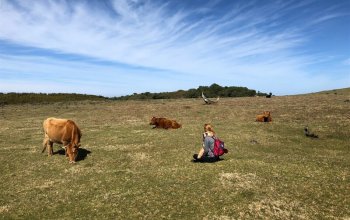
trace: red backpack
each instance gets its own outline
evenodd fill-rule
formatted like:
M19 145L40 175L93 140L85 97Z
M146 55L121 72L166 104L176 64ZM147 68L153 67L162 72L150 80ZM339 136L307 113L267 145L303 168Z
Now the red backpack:
M213 152L216 157L221 156L226 153L228 153L228 150L226 149L223 141L216 137L214 139L214 147Z

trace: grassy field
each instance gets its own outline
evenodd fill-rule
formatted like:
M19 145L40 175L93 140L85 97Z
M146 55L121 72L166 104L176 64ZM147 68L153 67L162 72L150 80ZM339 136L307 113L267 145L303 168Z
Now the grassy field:
M0 219L7 219L284 219L350 219L350 88L314 94L274 97L270 99L259 97L221 99L218 105L204 105L201 99L133 101L88 101L46 104L0 105L0 168L1 172L0 195ZM75 165L69 164L59 145L54 146L55 155L48 157L46 153L41 153L43 136L42 121L48 117L72 118L80 127L83 134L79 160ZM208 164L191 162L193 152L197 153L201 145L201 135L204 123L212 123L219 137L224 140L229 152L217 163ZM177 130L150 129L149 121L152 116L166 117L177 120L184 126ZM255 123L255 115L266 110L271 111L273 123ZM303 129L306 124L321 138L311 139L304 136Z

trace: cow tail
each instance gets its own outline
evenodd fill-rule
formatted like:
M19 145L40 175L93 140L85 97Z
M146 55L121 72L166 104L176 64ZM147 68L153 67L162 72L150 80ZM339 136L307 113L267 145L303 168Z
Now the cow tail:
M42 154L44 152L47 147L47 142L46 137L47 133L45 127L46 129L46 124L47 120L48 119L44 120L43 125L44 136L45 134L43 142L43 147Z
M41 153L42 153L46 150L47 146L47 142L46 138L44 138L43 145L43 149Z

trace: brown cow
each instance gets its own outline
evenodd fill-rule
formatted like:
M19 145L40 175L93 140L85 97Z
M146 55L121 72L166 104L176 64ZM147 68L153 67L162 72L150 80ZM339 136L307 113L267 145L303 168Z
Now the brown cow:
M264 111L263 114L257 115L256 117L256 121L259 122L271 122L272 120L271 113L268 111Z
M174 120L171 120L166 118L162 118L152 117L150 124L150 125L154 125L153 129L154 128L162 128L167 129L171 128L176 129L181 127L181 124L180 124Z
M45 135L43 142L43 153L47 147L49 157L50 156L53 155L53 143L63 144L65 151L66 156L69 157L69 163L75 163L76 158L78 154L78 149L80 146L80 139L82 134L79 128L74 121L65 119L47 118L43 123L43 127Z

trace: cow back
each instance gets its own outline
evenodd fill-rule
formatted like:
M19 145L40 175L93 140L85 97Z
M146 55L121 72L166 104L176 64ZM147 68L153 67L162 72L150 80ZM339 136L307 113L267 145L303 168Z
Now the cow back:
M66 145L66 144L71 143L75 145L79 144L81 136L82 136L81 132L79 128L75 123L74 121L65 119L49 118L44 121L43 126L45 133L49 138L51 142L60 143Z

